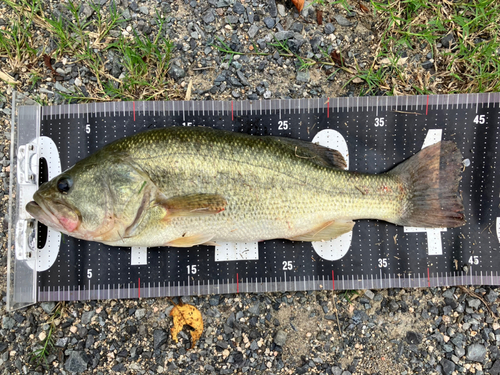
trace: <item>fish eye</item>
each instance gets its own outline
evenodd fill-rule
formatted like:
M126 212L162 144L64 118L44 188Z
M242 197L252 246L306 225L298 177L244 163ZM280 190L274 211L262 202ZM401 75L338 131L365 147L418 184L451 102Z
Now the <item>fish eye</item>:
M71 188L73 184L72 178L63 176L57 182L57 188L59 192L63 194L67 194Z

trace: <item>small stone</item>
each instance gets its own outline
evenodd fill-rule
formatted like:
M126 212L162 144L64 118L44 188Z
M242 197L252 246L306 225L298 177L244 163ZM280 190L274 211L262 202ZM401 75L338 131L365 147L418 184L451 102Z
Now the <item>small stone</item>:
M149 14L149 10L148 7L144 6L140 6L139 8L139 12L145 15L148 15Z
M135 1L131 1L133 2L130 2L129 7L132 11L137 12L139 8L137 3Z
M281 41L289 39L293 37L294 35L295 34L291 31L280 31L275 34L275 36L276 40Z
M489 370L489 374L492 375L500 375L500 359L497 359L493 364L493 365Z
M237 74L238 78L243 85L245 86L249 86L249 83L244 74L241 70L237 70ZM238 69L241 68L241 64L240 63ZM233 64L235 63L237 62L233 62ZM236 68L236 65L235 66Z
M425 61L425 62L421 64L422 68L423 68L427 70L431 69L435 65L430 61L429 60Z
M58 347L62 347L62 348L66 347L67 343L69 339L68 337L63 337L65 338L58 338L55 343L55 346Z
M233 11L237 14L241 14L240 15L245 13L246 9L245 8L241 3L242 2L236 1L233 7Z
M272 95L272 92L270 90L266 90L263 95L264 99L270 99Z
M268 0L269 9L269 13L271 17L277 17L278 12L277 10L276 1L274 0Z
M218 306L220 302L220 295L214 295L209 298L209 302L210 306ZM222 82L226 79L224 78L226 77L220 76L216 78L216 82ZM218 80L219 78L219 81ZM220 80L221 79L223 80Z
M414 345L418 345L422 342L422 338L421 334L417 333L413 331L408 331L406 334L406 341L410 344Z
M491 289L488 294L487 294L485 298L486 298L487 302L492 303L496 302L497 299L499 294L495 292L495 291Z
M274 18L269 17L265 17L264 20L265 25L270 29L271 29L275 26L275 22L276 23Z
M85 353L84 353L77 351L72 351L69 356L65 363L65 369L68 371L72 372L81 373L87 370L87 362Z
M55 306L55 302L42 302L41 305L42 309L48 314L52 313L52 309L53 310Z
M91 311L86 311L82 313L81 322L82 324L86 325L90 323L92 318L95 314L95 311L93 310Z
M482 362L485 360L486 354L486 347L480 344L476 343L475 344L469 345L467 348L467 360L477 362Z
M447 35L441 39L441 43L443 47L447 48L451 48L449 47L456 42L455 41L453 34L449 34Z
M286 344L287 334L286 332L282 330L278 330L274 338L274 343L279 346L283 347Z
M211 23L215 20L215 16L213 10L211 9L209 9L203 16L202 18L205 23L207 24Z
M281 17L285 17L286 15L286 9L284 5L280 3L281 4L277 4L277 7L278 13Z
M324 29L325 34L328 35L333 34L335 32L335 28L333 24L330 23L326 23Z
M253 24L254 25L251 25L248 31L248 34L250 38L254 38L258 31L259 31L259 27L257 25Z
M465 354L465 349L462 347L455 347L455 350L454 351L456 356L460 358L464 356Z
M373 300L373 299L375 295L371 290L366 290L364 294L365 296L371 300Z
M290 28L290 30L294 32L301 33L303 29L303 27L302 23L298 22L294 22Z
M79 87L82 86L82 82L80 78L78 77L76 77L74 82L75 86Z
M16 323L16 321L12 318L8 316L3 316L2 319L2 328L8 330L13 329Z
M184 69L180 67L175 64L172 64L168 72L171 77L175 80L177 80L181 79L185 77L185 73Z
M298 73L297 71L296 79L297 81L306 83L310 81L310 72L308 71L299 71Z
M260 313L260 307L259 303L256 303L253 305L247 310L250 314L255 315L259 315Z
M156 330L154 330L153 335L154 345L154 349L156 350L160 348L168 339L168 335L167 334L164 330L158 329Z
M40 341L44 341L46 339L47 335L45 331L41 331L38 337L38 338Z
M65 87L58 81L57 81L54 86L56 90L60 91L61 92L67 93L68 94L72 92Z
M137 309L134 314L136 319L140 320L140 319L144 318L144 317L146 314L146 309Z
M447 359L443 358L440 363L442 367L443 371L444 374L447 375L452 375L452 374L455 370L456 366L453 362Z
M335 375L342 375L342 371L343 372L341 368L337 366L333 366L331 369L332 374Z
M472 308L477 309L480 307L481 303L482 302L478 299L473 298L469 300L468 301L468 306Z
M255 16L253 11L250 6L249 8L248 6L247 11L247 15L249 23L252 24L254 23L254 16Z
M235 98L239 98L241 95L239 91L237 90L232 90L232 96Z
M342 26L350 26L353 24L343 16L341 15L335 15L334 17L338 24Z
M80 15L84 17L85 18L89 18L94 12L94 10L87 3L83 3L83 4L80 9Z

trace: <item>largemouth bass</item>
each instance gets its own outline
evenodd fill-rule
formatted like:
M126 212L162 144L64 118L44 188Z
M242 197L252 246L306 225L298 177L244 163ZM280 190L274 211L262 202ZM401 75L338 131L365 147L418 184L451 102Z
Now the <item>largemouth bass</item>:
M375 175L345 171L346 162L339 152L312 143L286 138L249 135L206 128L171 127L142 133L113 142L41 186L25 209L35 218L46 225L71 236L115 246L167 246L184 247L228 241L247 242L281 238L296 241L327 241L352 230L356 219L378 219L399 225L425 227L456 227L465 224L462 201L457 192L463 160L461 154L454 142L441 142L426 148L386 173Z

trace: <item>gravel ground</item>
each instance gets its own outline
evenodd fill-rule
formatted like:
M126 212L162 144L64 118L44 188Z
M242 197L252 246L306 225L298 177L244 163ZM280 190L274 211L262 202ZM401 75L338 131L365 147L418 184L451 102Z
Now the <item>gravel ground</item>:
M398 289L335 294L325 291L205 296L182 299L200 308L204 319L205 331L197 345L192 350L187 330L181 333L179 343L175 344L170 335L172 303L166 299L119 300L66 303L63 315L54 320L54 346L44 365L30 362L33 353L50 332L49 320L55 303L43 303L11 313L5 312L5 270L0 278L1 292L0 367L5 374L75 373L92 374L126 373L131 374L234 374L403 374L500 374L500 326L498 322L499 289L487 287L465 288ZM192 99L252 99L354 96L361 89L346 72L313 68L306 72L297 70L297 58L279 56L268 46L268 42L287 39L291 50L305 57L311 57L324 51L341 50L347 64L371 64L377 49L377 19L354 8L349 13L344 8L318 5L306 6L300 18L290 3L258 0L243 2L231 0L140 2L122 0L116 2L123 17L129 20L121 32L125 36L135 30L147 36L155 30L157 9L168 17L167 34L175 45L170 73L172 97L184 97L189 81L193 82ZM1 68L20 82L18 89L50 104L65 101L60 94L80 90L89 96L96 91L96 80L81 63L72 64L72 57L53 62L56 78L47 70L42 80L33 85L23 78L22 71L10 71L4 59L0 59ZM7 213L8 191L11 88L2 83L0 107L0 148L2 213ZM402 67L408 76L429 78L435 67L432 48L422 45L420 49L402 52ZM211 46L217 36L224 39L234 51L251 52L257 45L260 52L269 52L268 56L236 55L229 64L222 53ZM123 73L122 62L110 53L106 72L119 80ZM6 268L6 220L0 235L2 247L0 266ZM56 14L67 12L63 4L46 2L46 10ZM90 18L96 16L89 7L82 7L82 16ZM35 44L47 37L41 29L34 37ZM323 10L323 25L317 23L316 10ZM436 48L447 48L451 42L448 37ZM107 10L107 0L102 0L103 12ZM399 92L408 92L408 87L398 87ZM382 88L372 94L384 94Z

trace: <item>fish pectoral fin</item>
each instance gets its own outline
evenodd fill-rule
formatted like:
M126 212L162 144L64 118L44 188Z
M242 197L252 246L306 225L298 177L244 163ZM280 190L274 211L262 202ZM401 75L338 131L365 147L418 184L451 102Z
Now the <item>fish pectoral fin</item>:
M326 241L334 239L345 233L346 233L352 230L355 223L354 221L348 221L342 220L337 221L333 220L325 223L319 226L314 230L310 232L291 238L288 240L297 241L305 241L309 242L318 241Z
M161 197L157 198L155 204L163 206L167 211L165 218L179 217L194 216L213 215L225 210L227 203L226 199L220 195L216 194L189 194L191 195L178 196L167 198L163 198Z
M165 244L165 246L180 247L190 247L202 244L206 245L207 244L211 243L211 240L214 236L210 234L195 234L195 235L180 237Z

